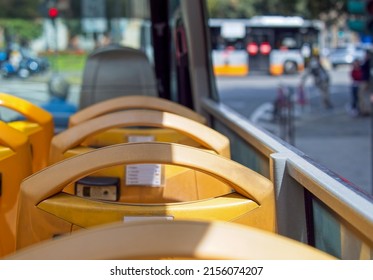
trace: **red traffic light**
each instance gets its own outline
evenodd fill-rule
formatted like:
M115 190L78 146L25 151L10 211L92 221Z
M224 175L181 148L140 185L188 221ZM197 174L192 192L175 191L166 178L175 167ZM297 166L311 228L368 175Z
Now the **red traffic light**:
M50 9L49 7L48 14L51 19L55 19L58 15L58 9L54 7L51 7Z

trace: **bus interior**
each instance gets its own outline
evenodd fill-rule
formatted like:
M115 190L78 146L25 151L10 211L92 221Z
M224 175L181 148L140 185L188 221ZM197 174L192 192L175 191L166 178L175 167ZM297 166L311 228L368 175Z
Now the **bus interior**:
M114 17L110 25L112 40L108 46L99 46L88 55L81 76L73 74L73 79L80 77L73 98L78 112L68 115L68 124L59 131L51 129L54 115L45 111L32 98L33 93L19 97L10 90L0 95L0 105L21 114L23 118L3 120L0 124L0 256L5 259L134 259L138 258L253 259L326 259L373 260L373 197L309 158L306 154L257 126L220 101L214 73L213 62L218 42L211 36L206 2L199 0L117 0L116 12L124 21ZM287 36L295 30L245 27L240 39L227 44L240 51L237 59L245 62L238 71L245 75L255 67L269 69L267 60L243 59L251 43L256 43L264 56L284 48L298 50L303 38ZM50 145L49 154L35 168L32 164L40 145ZM126 26L126 37L117 37L119 24ZM115 246L102 247L105 242L94 242L109 239L115 240ZM40 131L44 132L43 140L34 140ZM62 27L63 12L55 24ZM203 252L198 249L201 242L207 242ZM277 40L281 41L280 47L275 47ZM24 81L15 80L17 86Z

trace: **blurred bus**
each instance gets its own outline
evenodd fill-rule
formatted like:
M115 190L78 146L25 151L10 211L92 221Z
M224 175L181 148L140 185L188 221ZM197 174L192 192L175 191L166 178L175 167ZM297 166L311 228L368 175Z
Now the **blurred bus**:
M256 16L250 19L210 19L209 24L211 32L213 53L212 54L215 75L246 75L253 71L265 72L272 75L293 74L303 70L311 53L311 48L322 48L322 43L323 25L321 21L312 20L306 20L300 17L268 16Z

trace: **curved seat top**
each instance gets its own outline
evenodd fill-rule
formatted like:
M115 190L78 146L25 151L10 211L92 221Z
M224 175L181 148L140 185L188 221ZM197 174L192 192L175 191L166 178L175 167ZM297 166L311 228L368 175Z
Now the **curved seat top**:
M192 110L187 107L181 105L177 103L162 98L151 96L132 95L130 96L123 96L102 101L85 108L74 114L70 116L69 123L69 127L71 127L88 120L105 114L123 110L134 109L147 109L156 110L173 113L177 114L198 122L202 123L206 123L206 119Z
M134 222L108 225L84 231L80 231L71 235L54 240L49 240L19 251L7 257L7 259L19 260L36 259L57 259L61 260L78 259L84 260L93 259L99 260L108 259L160 259L164 258L199 259L223 259L290 260L330 260L335 258L310 246L276 234L250 227L229 223L174 220L176 221L160 221ZM102 242L107 240L111 242Z
M230 143L227 137L205 125L181 116L165 112L149 110L131 110L129 111L122 111L104 115L99 117L88 120L70 128L55 136L52 140L50 154L50 163L54 163L64 158L63 154L69 149L73 148L79 145L88 137L115 127L147 126L173 129L189 137L201 145L214 151L226 157L230 157Z

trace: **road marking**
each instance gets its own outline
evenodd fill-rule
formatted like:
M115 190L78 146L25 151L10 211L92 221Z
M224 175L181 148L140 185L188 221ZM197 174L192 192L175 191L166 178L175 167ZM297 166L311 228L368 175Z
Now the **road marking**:
M254 110L250 117L250 121L254 123L258 123L259 120L263 119L267 120L271 120L273 117L273 104L269 102L267 102L262 104L258 107L258 108Z

